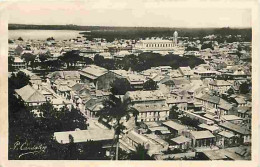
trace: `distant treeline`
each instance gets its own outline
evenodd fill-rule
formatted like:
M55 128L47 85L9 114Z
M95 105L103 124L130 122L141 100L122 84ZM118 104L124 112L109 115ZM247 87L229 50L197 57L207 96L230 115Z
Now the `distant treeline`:
M70 30L87 31L82 33L87 39L91 40L94 38L104 38L108 41L112 41L115 39L135 39L155 37L165 38L173 36L174 31L177 31L181 37L187 37L191 38L198 37L199 39L205 36L213 34L220 36L233 35L241 35L244 41L251 41L252 32L252 28L231 28L227 27L221 28L181 28L159 27L126 27L92 26L88 26L66 25L33 25L13 24L9 24L9 30L28 29L51 30ZM92 32L86 32L90 30Z
M152 67L163 66L170 66L174 69L185 66L189 66L192 68L201 64L205 64L204 60L201 59L194 56L187 56L182 57L178 55L170 54L163 56L158 53L155 53L145 52L138 55L139 56L133 55L129 55L125 56L122 60L108 59L104 59L103 56L95 55L94 60L94 64L105 68L111 70L122 69L127 70L131 69L131 70L140 72L141 71L149 69Z

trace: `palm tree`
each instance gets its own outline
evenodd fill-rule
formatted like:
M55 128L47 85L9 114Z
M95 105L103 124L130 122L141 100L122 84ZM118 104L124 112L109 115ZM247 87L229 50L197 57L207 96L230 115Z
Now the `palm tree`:
M108 99L103 102L103 109L100 110L99 115L99 116L104 118L107 119L108 122L112 123L112 125L115 131L114 138L114 140L116 144L116 160L118 160L118 154L119 140L119 136L123 129L124 131L125 127L121 121L122 121L122 118L126 118L127 121L130 117L130 113L131 113L136 117L138 113L138 112L129 106L130 102L127 100L122 100L121 98L117 98L115 95L111 94ZM113 148L113 144L112 147L110 148Z

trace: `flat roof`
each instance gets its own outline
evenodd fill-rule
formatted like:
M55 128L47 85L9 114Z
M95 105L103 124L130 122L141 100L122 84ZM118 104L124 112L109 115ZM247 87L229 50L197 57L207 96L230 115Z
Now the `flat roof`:
M170 140L174 142L176 142L174 143L180 144L191 141L192 140L183 136L179 136Z
M208 131L191 131L191 135L196 139L200 139L211 138L215 138L215 137L211 132L207 130Z
M96 141L109 140L113 140L114 136L114 134L113 130L103 129L95 129L91 130L82 130L72 131L56 132L55 131L54 136L57 141L58 142L62 144L66 144L70 142L69 137L70 134L73 137L74 141L74 143L86 142L90 140Z
M235 115L223 115L222 117L223 119L228 121L237 120L242 120L244 119Z

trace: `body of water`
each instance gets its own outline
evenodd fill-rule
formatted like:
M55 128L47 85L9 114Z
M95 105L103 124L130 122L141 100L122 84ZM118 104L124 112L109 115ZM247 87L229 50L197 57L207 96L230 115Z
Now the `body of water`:
M17 39L20 37L21 37L25 40L45 40L50 37L52 37L56 40L67 40L75 38L79 36L84 36L80 34L78 34L82 31L68 30L9 30L8 33L9 39Z

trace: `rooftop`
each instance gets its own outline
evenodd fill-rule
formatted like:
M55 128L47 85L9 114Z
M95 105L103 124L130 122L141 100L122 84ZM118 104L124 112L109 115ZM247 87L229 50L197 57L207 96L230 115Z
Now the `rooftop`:
M180 144L191 141L192 140L183 136L179 136L170 140L172 140L172 141L178 144Z
M218 124L220 125L219 126L229 130L232 131L245 135L248 135L252 133L247 129L238 125L231 123L227 121L223 123Z
M139 144L144 144L148 142L149 140L144 136L140 134L139 134L136 132L132 130L132 131L127 134L127 137L136 142Z
M214 138L215 136L209 131L192 131L190 132L192 136L196 139L201 139L210 138Z
M80 71L80 74L87 77L91 79L97 79L98 77L103 75L108 72L108 70L104 68L94 65L88 65L88 66Z
M237 120L242 120L244 119L235 115L223 115L222 117L223 119L228 121Z
M217 134L225 137L228 138L230 138L235 136L235 135L229 132L225 131L222 131Z
M173 121L165 121L167 122L163 122L163 126L164 125L171 128L179 131L180 130L186 129L188 128L180 124Z
M19 89L16 89L15 91L24 101L28 103L37 102L45 102L46 100L43 94L42 94L37 90L36 90L29 85L27 85Z
M161 100L165 100L165 98L162 92L158 90L146 91L142 91L142 90L140 91L129 91L126 93L126 97L128 96L131 100L132 101L148 101Z

